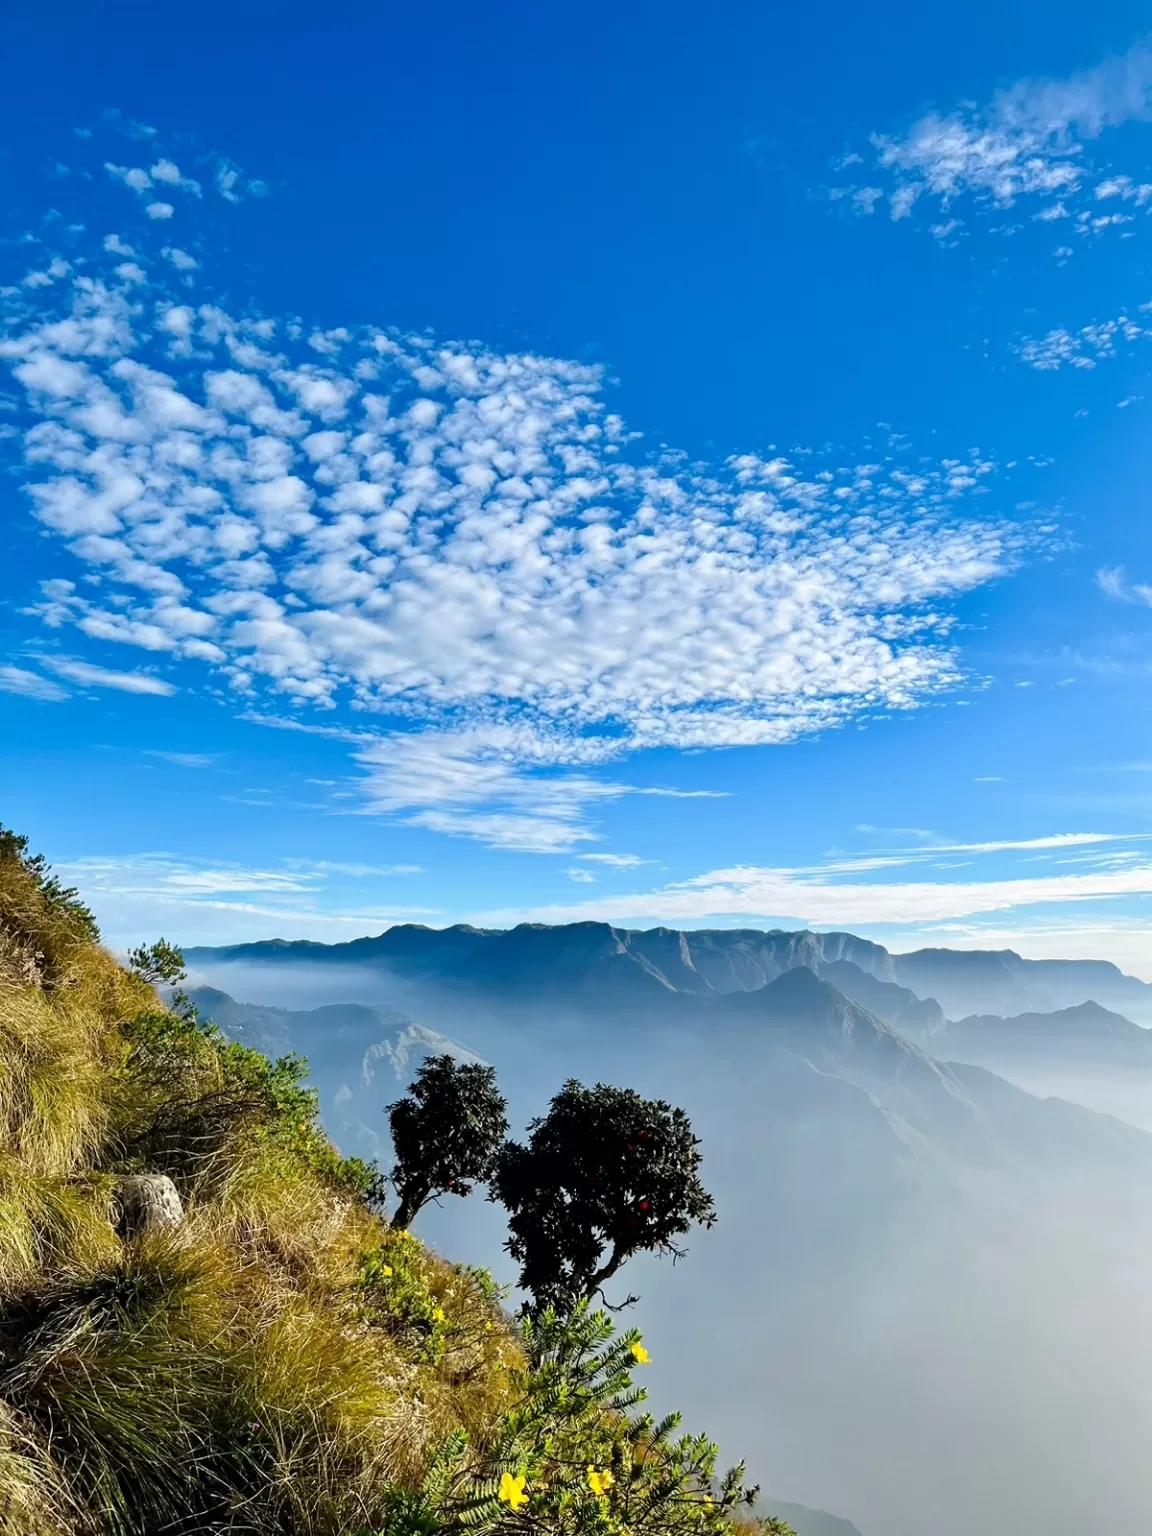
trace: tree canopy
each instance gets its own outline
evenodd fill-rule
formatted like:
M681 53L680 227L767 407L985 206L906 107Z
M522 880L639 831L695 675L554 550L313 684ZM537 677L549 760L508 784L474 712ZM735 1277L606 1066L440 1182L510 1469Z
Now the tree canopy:
M562 1310L596 1294L632 1255L643 1250L682 1256L676 1241L698 1223L711 1227L716 1217L712 1199L700 1182L700 1146L685 1112L659 1100L647 1100L635 1091L598 1084L592 1089L570 1079L553 1099L548 1114L530 1123L528 1144L507 1143L501 1154L491 1189L508 1211L510 1236L506 1248L521 1265L520 1285L532 1295L534 1309L552 1306Z
M494 1068L476 1063L461 1063L448 1054L425 1059L405 1097L389 1106L388 1113L396 1160L392 1176L399 1200L393 1224L405 1229L427 1201L441 1194L468 1195L474 1183L490 1180L508 1128L506 1103L496 1087Z

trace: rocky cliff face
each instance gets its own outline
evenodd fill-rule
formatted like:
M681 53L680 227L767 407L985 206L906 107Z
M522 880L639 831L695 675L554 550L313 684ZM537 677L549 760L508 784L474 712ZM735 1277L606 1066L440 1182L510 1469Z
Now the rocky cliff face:
M892 1023L921 1038L944 1020L976 1013L1003 1015L1056 1010L1093 1000L1138 1022L1152 1023L1152 986L1099 961L1029 961L1012 952L923 950L901 956L851 934L780 930L629 930L598 922L562 925L524 924L508 931L484 930L461 924L438 930L418 925L398 925L377 936L336 945L279 941L186 952L190 965L216 976L238 965L296 970L329 967L378 975L392 986L420 985L543 1000L594 998L602 1004L666 1001L669 992L694 997L755 990L800 965L824 975Z

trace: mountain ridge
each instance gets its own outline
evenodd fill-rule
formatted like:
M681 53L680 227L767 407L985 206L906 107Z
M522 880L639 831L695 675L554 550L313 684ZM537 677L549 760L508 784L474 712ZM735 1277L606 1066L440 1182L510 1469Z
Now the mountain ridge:
M1029 960L1012 951L924 949L899 955L848 932L774 929L633 929L588 921L561 925L527 923L501 930L458 924L439 929L419 924L397 924L376 935L332 945L277 939L234 946L188 948L185 955L192 968L255 965L359 967L407 986L418 984L527 998L616 993L629 999L719 995L756 989L798 965L822 972L918 1038L932 1034L949 1018L1053 1011L1090 1001L1152 1024L1152 985L1124 973L1110 962L1091 960Z

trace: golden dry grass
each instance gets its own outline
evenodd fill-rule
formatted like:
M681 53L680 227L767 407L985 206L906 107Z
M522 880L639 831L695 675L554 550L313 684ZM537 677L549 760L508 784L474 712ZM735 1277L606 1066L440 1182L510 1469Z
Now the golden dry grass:
M314 1103L296 1076L164 1009L154 992L97 944L91 918L10 833L0 827L0 1534L11 1536L366 1536L385 1527L403 1489L417 1499L439 1449L460 1430L481 1459L524 1391L524 1345L485 1278L450 1264L372 1211L361 1194L363 1171L341 1162L316 1124ZM186 1219L174 1230L126 1235L116 1227L116 1180L135 1172L167 1173L179 1188Z
M236 1089L237 1072L261 1084L259 1059L232 1061L215 1041L189 1029L165 1035L163 1013L153 991L96 945L35 877L0 844L0 1529L16 1536L140 1536L214 1529L318 1536L371 1529L391 1488L420 1480L432 1450L457 1426L481 1433L509 1403L508 1370L517 1346L499 1311L471 1277L396 1234L333 1174L315 1126L281 1126L253 1088ZM112 1225L114 1180L150 1153L166 1160L186 1205L186 1222L176 1233L123 1238ZM405 1316L392 1310L387 1282L365 1278L365 1257L401 1240L407 1245ZM439 1309L444 1322L419 1323Z

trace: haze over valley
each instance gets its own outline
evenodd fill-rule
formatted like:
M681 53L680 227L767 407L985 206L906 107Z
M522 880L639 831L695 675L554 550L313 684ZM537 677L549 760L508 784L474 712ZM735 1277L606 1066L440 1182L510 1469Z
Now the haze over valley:
M643 1328L668 1354L654 1375L662 1401L688 1401L779 1497L847 1516L868 1536L958 1536L977 1525L996 1536L1034 1527L1070 1533L1106 1502L1119 1529L1135 1528L1152 1486L1138 1443L1149 1426L1148 1372L1152 1364L1152 1246L1144 1213L1152 1174L1152 1033L1097 1002L1094 993L1147 1019L1152 987L1100 962L1034 963L1015 956L938 951L899 956L846 933L635 930L583 924L495 931L403 925L341 946L273 942L188 951L195 1003L233 1037L274 1052L306 1053L330 1128L343 1149L388 1161L385 1111L426 1053L494 1063L519 1123L539 1113L564 1078L627 1082L689 1109L721 1215L716 1231L697 1235L682 1265L640 1264ZM474 1197L428 1210L418 1229L449 1251L481 1251L498 1274L510 1274L494 1209ZM1068 1446L1059 1474L1045 1473L1054 1439ZM992 1003L1023 1013L972 1016L964 1011Z

